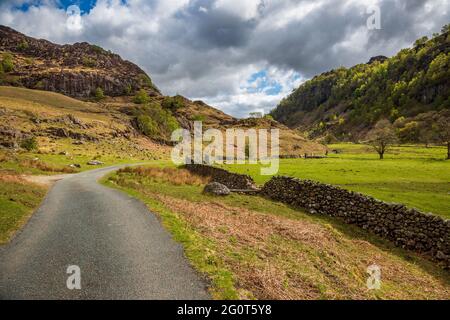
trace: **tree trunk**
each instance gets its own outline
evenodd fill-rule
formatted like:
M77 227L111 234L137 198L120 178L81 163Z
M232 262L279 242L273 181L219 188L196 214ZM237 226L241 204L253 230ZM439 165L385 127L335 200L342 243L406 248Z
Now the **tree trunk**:
M450 141L448 141L447 144L447 160L450 160Z
M379 154L379 158L380 160L384 159L384 152L380 152Z

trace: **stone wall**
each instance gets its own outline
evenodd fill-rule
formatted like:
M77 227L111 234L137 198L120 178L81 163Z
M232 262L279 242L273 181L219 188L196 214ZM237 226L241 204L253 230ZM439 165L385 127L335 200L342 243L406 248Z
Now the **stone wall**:
M218 182L226 186L230 189L235 189L244 190L253 189L251 190L257 189L253 180L250 176L241 174L232 173L220 168L215 167L201 164L185 164L184 168L195 174L202 176L207 176L212 178L212 181Z
M338 187L307 180L300 180L293 177L273 177L261 190L261 194L269 198L297 207L304 208L312 214L323 214L341 218L347 223L357 225L393 242L397 246L427 255L438 261L446 268L450 269L450 221L431 214L426 214L414 209L409 209L402 205L386 203L358 193L342 189Z

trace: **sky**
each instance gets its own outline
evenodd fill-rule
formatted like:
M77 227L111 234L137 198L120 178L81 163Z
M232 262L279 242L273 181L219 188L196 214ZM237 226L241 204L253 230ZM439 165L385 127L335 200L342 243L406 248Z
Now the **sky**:
M60 44L87 41L117 53L143 68L165 95L180 94L194 100L201 100L234 116L245 117L251 112L258 111L266 113L275 107L279 101L302 83L315 75L340 66L349 66L366 62L373 56L380 55L391 56L401 49L410 46L419 37L440 31L443 25L450 23L450 0L211 0L0 0L0 22L30 36L47 39Z

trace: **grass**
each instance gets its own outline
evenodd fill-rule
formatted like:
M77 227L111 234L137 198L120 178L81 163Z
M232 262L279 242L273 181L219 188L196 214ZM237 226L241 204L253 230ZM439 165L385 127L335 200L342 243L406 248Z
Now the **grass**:
M368 146L348 144L329 145L330 150L337 149L343 153L337 154L330 153L327 159L281 159L278 174L296 177L304 179L310 179L341 186L347 189L364 193L384 201L400 203L427 212L431 212L446 218L450 218L450 161L445 161L446 147L437 147L403 146L394 148L386 155L384 160L379 160L374 152ZM224 165L223 167L231 171L251 175L257 183L262 184L272 177L260 175L260 165L235 165Z
M312 216L293 208L260 197L235 194L225 197L213 197L202 193L203 185L198 185L194 179L181 178L186 183L179 183L180 179L161 177L158 173L165 169L144 170L136 168L119 171L104 178L103 183L124 191L144 201L151 210L159 215L164 225L184 247L187 257L195 268L211 280L211 291L216 298L263 299L447 299L450 295L450 279L448 273L420 256L395 247L391 244L354 226L348 225L329 217ZM369 291L366 286L366 268L375 262L382 268L382 289Z
M34 210L42 200L45 195L46 191L44 187L26 182L18 176L0 172L0 244L7 243L14 233L24 225Z

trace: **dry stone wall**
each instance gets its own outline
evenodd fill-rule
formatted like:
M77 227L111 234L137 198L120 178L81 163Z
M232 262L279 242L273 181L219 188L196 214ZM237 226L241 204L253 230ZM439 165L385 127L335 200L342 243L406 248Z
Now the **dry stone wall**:
M226 186L230 189L248 190L249 189L253 190L257 188L252 178L248 175L238 174L229 172L223 169L211 166L200 164L187 164L183 167L191 172L198 175L207 177L211 177L213 182L218 182Z
M322 214L341 218L347 223L357 225L393 242L397 246L424 254L440 262L446 269L450 269L450 220L445 220L440 217L431 214L427 214L414 209L407 208L403 205L386 203L364 195L334 186L307 180L302 180L294 178L281 176L273 178L265 184L260 193L269 198L297 207L306 209L313 214Z

